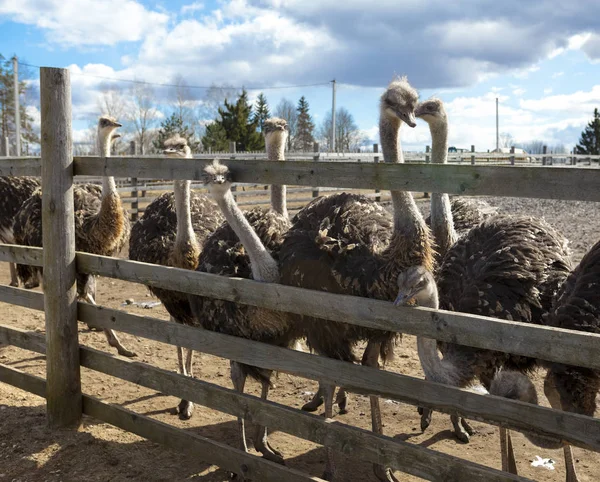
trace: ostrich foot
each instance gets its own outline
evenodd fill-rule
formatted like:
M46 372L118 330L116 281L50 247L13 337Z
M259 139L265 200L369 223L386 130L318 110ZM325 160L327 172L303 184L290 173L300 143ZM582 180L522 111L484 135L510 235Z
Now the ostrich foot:
M37 280L35 281L29 281L24 284L24 287L27 289L33 289L38 287L39 286L39 282Z
M348 412L347 408L348 398L347 392L342 388L340 386L335 402L339 408L339 414L342 415L347 414Z
M262 454L264 458L270 461L277 463L281 465L285 465L285 463L282 454L276 449L271 446L267 440L263 447L260 443L255 445L255 449Z
M18 281L11 281L9 285L9 286L14 287L19 287L19 285Z
M315 394L311 400L304 405L303 405L301 409L302 411L313 412L317 410L324 402L324 397L323 399L321 388L319 388L319 390Z
M181 400L177 408L177 413L179 414L179 418L182 420L188 420L192 417L194 409L194 406L192 402L185 400Z
M325 470L322 475L321 478L324 480L329 481L333 481L333 473L328 470Z
M467 421L466 419L462 418L461 419L461 424L462 426L468 434L470 437L478 432L474 429L472 427Z
M429 426L431 422L432 418L432 412L431 410L427 408L419 407L418 409L419 413L421 416L421 420L420 424L422 432L424 432Z
M399 482L397 478L393 474L392 470L384 467L380 465L374 465L373 468L375 474L378 479L384 482Z
M462 417L457 416L452 414L451 419L454 429L454 435L460 442L465 443L469 443L470 439L470 434L463 428L461 420Z
M120 344L116 346L114 345L110 345L116 348L119 355L130 358L137 357L137 354L134 352L125 348L124 346L119 343Z

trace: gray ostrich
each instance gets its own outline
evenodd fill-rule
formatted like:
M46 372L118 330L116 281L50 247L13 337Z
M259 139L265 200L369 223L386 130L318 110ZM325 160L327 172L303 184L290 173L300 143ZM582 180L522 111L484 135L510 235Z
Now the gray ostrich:
M77 250L99 255L112 256L118 253L127 242L130 226L127 212L123 207L113 177L105 176L102 182L102 188L92 184L76 185L74 189L75 242ZM15 217L14 230L15 243L27 246L42 246L42 197L41 190L37 190L23 205ZM101 116L98 122L98 138L101 157L110 157L110 148L115 129L121 126L113 117ZM96 285L95 276L81 273L77 273L77 293L79 298L95 305ZM115 347L120 355L131 357L136 354L124 347L113 330L105 329L105 333L110 346ZM32 279L31 270L20 265L16 267L20 278L26 282ZM37 267L33 271L38 278L42 276L42 269Z
M14 221L17 213L22 206L41 185L40 181L33 177L11 177L0 177L0 242L7 244L15 244L13 228ZM11 280L10 286L19 286L19 280L15 265L13 262L9 263ZM29 275L33 282L25 281L26 288L31 288L36 287L39 283L36 277Z
M434 256L429 230L410 192L392 191L393 215L373 201L363 196L345 193L318 198L301 210L294 218L280 252L281 282L285 285L392 301L396 295L395 283L398 273L414 265L424 265L433 270ZM380 357L385 361L392 356L396 334L327 320L303 317L300 322L305 326L308 345L316 352L327 357L350 362L357 361L352 351L360 341L368 341L362 360L363 365L378 367ZM418 100L418 95L404 77L392 81L382 96L380 104L380 133L384 157L389 162L404 163L399 136L401 125L406 122L411 128L415 126L414 110ZM382 434L382 425L378 397L370 397L373 432ZM325 406L325 417L333 417L333 385L322 384ZM330 479L334 477L335 467L332 449L326 449L327 461L324 477ZM380 466L374 466L375 473L382 480L395 480L391 471Z
M192 270L196 269L199 257L205 242L224 220L223 215L210 197L192 192L190 188L190 181L178 180L174 182L174 192L164 193L153 201L146 209L143 215L132 227L129 246L129 256L131 260ZM170 315L172 321L186 325L194 326L195 322L189 304L187 294L149 286L149 291L160 300ZM192 154L186 140L177 134L164 142L164 155L175 158L191 158ZM179 371L186 376L193 376L192 371L193 350L188 350L184 363L183 351L182 347L177 347ZM192 402L182 399L177 408L181 419L190 419L194 408Z
M544 318L543 323L548 326L600 334L600 293L598 289L600 282L600 242L597 242L563 283L550 311ZM585 415L593 417L597 407L596 398L600 390L600 371L588 368L572 366L554 362L540 361L548 370L545 380L544 387L545 394L553 408ZM567 482L580 482L575 470L572 450L569 445L563 445ZM510 468L516 469L513 453L509 451L508 458ZM505 391L517 390L516 381L512 385L505 383ZM539 442L528 437L535 445L542 446Z
M398 275L398 294L395 304L401 306L406 305L410 300L414 300L418 306L439 309L438 288L431 272L422 266L415 266ZM561 381L557 383L554 377L555 372L549 372L546 379L545 388L549 399L554 408L560 408L560 396L557 392L559 386L565 397L564 401L573 409L572 402L578 403L583 402L581 412L592 416L595 409L595 396L600 387L596 377L596 384L590 384L587 378L581 386L586 396L581 397L579 393L566 390L567 387L572 388L573 381L578 379L572 375L564 377L564 371L560 371ZM534 404L538 405L538 396L530 379L520 371L506 370L500 367L493 377L489 385L489 394ZM509 431L503 427L499 427L500 433L502 464L502 470L516 474L517 470L514 456L512 440ZM563 446L561 441L525 431L523 433L531 442L539 447L550 449L555 449ZM564 446L567 472L566 478L567 482L578 482L570 446ZM427 360L437 357L437 348L432 344L419 344L419 355L424 355ZM447 367L448 376L454 375L455 385L459 385L461 376L452 365ZM600 256L596 258L597 268L600 268ZM593 316L598 320L599 308ZM428 350L428 354L422 353ZM443 359L442 364L447 360Z
M230 190L229 170L216 161L213 165L207 167L205 181L227 221L216 230L206 242L199 260L198 271L222 275L239 277L269 282L279 282L279 269L277 265L278 250L290 225L285 206L285 186L273 185L271 189L272 209L257 208L242 213L235 202ZM190 296L190 304L198 325L205 329L284 347L292 347L300 337L295 326L286 314L262 309L256 307L199 296ZM288 133L287 123L283 119L274 118L266 121L263 128L269 160L284 160L284 150ZM267 398L271 383L271 371L231 361L231 376L234 388L240 392L244 391L246 379L250 376L261 383L263 400ZM283 459L280 453L269 444L266 427L258 426L253 440L255 448L267 459L281 463ZM241 449L247 450L244 418L238 418Z

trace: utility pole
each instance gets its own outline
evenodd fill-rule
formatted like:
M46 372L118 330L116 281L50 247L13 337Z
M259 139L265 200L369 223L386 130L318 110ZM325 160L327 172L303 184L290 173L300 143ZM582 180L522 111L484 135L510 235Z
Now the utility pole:
M496 152L499 152L499 123L498 104L498 98L496 98Z
M18 70L18 60L16 55L12 58L13 64L13 69L14 91L15 117L15 128L16 156L21 156L21 139L20 130L21 130L20 121L19 91Z
M331 140L332 138L331 147L331 152L335 152L336 150L336 92L336 81L334 78L332 81L332 123Z

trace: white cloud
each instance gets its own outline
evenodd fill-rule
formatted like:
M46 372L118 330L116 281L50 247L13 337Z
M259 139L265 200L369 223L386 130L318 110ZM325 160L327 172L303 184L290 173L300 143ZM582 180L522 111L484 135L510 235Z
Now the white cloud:
M564 72L562 71L558 71L560 72L556 72L552 74L552 77L553 79L558 78L564 75Z
M522 69L518 71L513 74L515 78L522 79L527 79L531 73L534 73L540 70L540 69L539 65L532 65L524 69Z
M195 12L203 10L205 7L203 3L201 2L196 2L186 5L184 5L181 9L181 13L185 15L186 14L191 14Z
M514 96L520 97L527 91L523 88L519 87L515 88L514 88L512 92Z
M13 21L36 26L45 32L49 41L63 45L85 46L96 45L113 45L125 41L139 41L167 23L169 15L148 10L141 4L134 0L105 0L101 1L91 0L46 0L42 2L34 0L6 0L0 3L0 17L5 16Z
M521 108L530 110L538 113L543 112L548 113L552 112L557 113L567 113L571 115L577 114L591 116L593 111L600 103L600 85L596 85L589 91L578 91L570 94L566 94L547 96L539 99L521 100L520 105Z
M552 93L553 91L553 90L550 86L549 88L545 88L543 91L544 95L548 95Z

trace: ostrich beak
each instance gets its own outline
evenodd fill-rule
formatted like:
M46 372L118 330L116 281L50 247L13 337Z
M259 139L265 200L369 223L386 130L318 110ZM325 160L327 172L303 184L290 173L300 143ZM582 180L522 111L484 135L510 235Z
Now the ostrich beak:
M423 109L421 105L420 105L415 109L414 114L416 118L418 118L422 117L423 113L424 115Z
M122 127L122 124L118 122L112 122L112 126L117 128Z
M409 127L413 128L416 126L416 122L415 113L416 112L412 111L407 114L408 116L408 120L405 122L407 123Z
M163 154L167 155L171 154L175 154L177 152L176 149L172 148L168 148L163 150Z
M409 292L404 292L400 291L397 296L394 302L395 307L396 306L405 306L407 302L411 299L413 294Z

